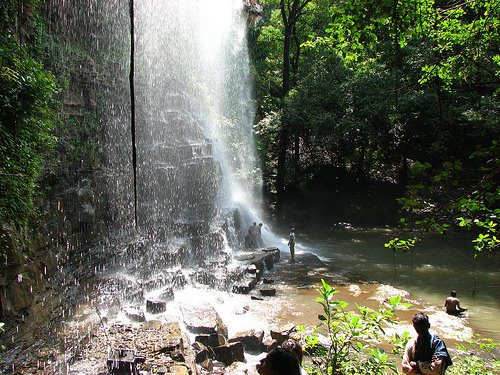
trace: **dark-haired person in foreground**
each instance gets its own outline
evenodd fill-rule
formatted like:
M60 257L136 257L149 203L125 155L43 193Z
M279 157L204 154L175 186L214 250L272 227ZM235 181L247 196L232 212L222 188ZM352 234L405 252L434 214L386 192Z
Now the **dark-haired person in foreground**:
M300 375L300 369L299 362L296 357L293 353L287 350L278 347L269 352L265 358L263 358L257 366L258 373L262 375Z
M302 375L307 375L307 373L302 367L303 352L302 348L300 344L297 340L293 339L288 339L281 345L282 349L287 350L293 353L296 357L299 363L300 367L300 371Z
M440 375L445 373L446 368L452 364L451 358L447 350L445 343L440 338L433 334L429 333L430 323L426 314L420 312L415 315L412 320L414 328L418 334L417 338L410 340L407 345L403 356L402 367L403 373L414 374Z
M458 315L468 310L465 308L460 307L460 303L458 298L456 296L456 291L452 290L450 293L450 297L448 297L445 301L444 307L446 308L446 313L452 315Z

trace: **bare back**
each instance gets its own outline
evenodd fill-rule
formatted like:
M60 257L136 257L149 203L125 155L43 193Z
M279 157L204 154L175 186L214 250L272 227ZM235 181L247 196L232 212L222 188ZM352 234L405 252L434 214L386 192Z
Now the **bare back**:
M444 307L446 308L446 313L451 314L456 314L464 310L460 307L459 300L459 299L455 297L448 297L445 301Z

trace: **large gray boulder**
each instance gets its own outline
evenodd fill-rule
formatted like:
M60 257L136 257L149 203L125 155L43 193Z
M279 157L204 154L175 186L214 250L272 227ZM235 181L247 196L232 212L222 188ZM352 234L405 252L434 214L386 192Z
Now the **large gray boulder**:
M243 346L246 351L252 352L256 352L261 351L262 346L262 342L264 335L264 330L257 331L253 329L250 330L236 333L233 337L228 340L229 343L240 342Z
M181 311L184 323L189 331L196 334L220 334L226 337L228 333L227 328L213 306L209 304L202 305L193 303L194 304L185 304L181 307Z
M244 351L243 345L239 342L231 343L217 347L212 348L217 360L223 362L226 366L230 365L234 362L238 361L239 362L245 362Z

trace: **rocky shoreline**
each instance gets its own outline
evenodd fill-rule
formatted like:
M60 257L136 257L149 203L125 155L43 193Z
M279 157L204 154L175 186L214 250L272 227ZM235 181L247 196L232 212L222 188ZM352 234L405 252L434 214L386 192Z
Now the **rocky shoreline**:
M107 317L102 317L97 307L90 304L80 304L66 321L57 311L53 311L52 320L60 323L60 328L50 333L46 330L38 335L47 337L31 342L32 336L21 338L18 346L13 342L11 348L3 358L3 373L26 374L48 374L57 373L80 374L93 374L120 373L120 366L133 366L135 370L150 373L216 373L217 369L227 374L227 367L237 361L244 362L244 351L257 352L267 351L275 343L263 342L264 331L244 332L234 337L228 337L228 329L213 306L196 304L183 304L182 309L182 321L170 322L155 320L153 315L165 311L165 305L174 298L173 293L162 299L148 299L144 311L140 308L128 307L122 310L126 318L124 322L117 321L109 322ZM253 296L249 298L256 300L273 297L276 291L270 284L273 280L261 276L269 271L280 258L280 251L276 248L266 248L242 254L235 258L239 269L244 271L238 273L239 277L232 287L232 293L247 294L256 288L261 297ZM145 312L153 319L146 321ZM13 335L12 341L19 339Z
M389 296L400 293L406 293L405 299L409 298L406 292L364 280L362 276L334 271L314 255L307 253L298 255L296 263L289 262L288 254L281 253L276 247L240 253L234 259L240 270L245 270L227 295L239 296L241 304L232 307L231 317L218 315L221 305L207 303L196 298L180 301L178 319L170 319L164 314L165 306L161 298L148 300L141 308L123 308L119 319L113 319L101 314L97 307L88 302L79 305L68 320L61 320L61 314L56 311L52 313L53 324L61 327L49 333L48 327L37 327L45 330L46 337L30 345L28 340L20 340L22 347L15 346L3 358L3 374L53 374L57 373L86 375L111 373L120 374L125 365L129 374L132 367L136 374L254 374L257 357L281 343L294 332L295 323L309 324L307 316L295 313L297 309L307 310L313 319L317 314L311 285L318 285L321 277L345 290L355 301L367 294L374 307L381 304ZM442 317L438 311L431 315L443 325L458 324L453 330L470 330L462 321L456 322L453 317ZM415 305L411 310L398 312L400 319L407 321L414 311L433 308L410 300ZM255 325L239 330L228 330L228 325L232 320L251 321ZM304 293L308 299L301 308L296 295L291 297L291 306L286 302L289 295ZM399 329L411 330L411 326L402 324ZM275 305L280 305L280 311L271 311ZM212 293L207 288L204 293Z

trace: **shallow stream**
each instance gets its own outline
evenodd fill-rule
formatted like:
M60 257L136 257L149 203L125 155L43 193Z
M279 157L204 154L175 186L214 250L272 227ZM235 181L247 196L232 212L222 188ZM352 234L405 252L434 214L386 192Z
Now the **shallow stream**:
M383 246L393 234L390 230L378 229L364 230L347 229L336 231L297 235L298 253L312 252L325 261L331 273L341 272L360 276L370 281L374 281L408 291L411 297L424 307L441 313L443 305L451 290L456 290L462 306L468 309L464 319L474 332L498 341L500 340L500 322L497 318L500 305L500 258L498 254L482 254L474 260L471 235L451 234L444 236L428 236L416 246L412 255L405 253L395 253ZM354 299L357 303L364 304L371 295L370 287L361 285L361 291L369 291L354 297L353 293L339 297L347 300ZM286 250L286 242L280 247ZM315 300L312 294L311 303ZM298 301L304 302L301 296Z

